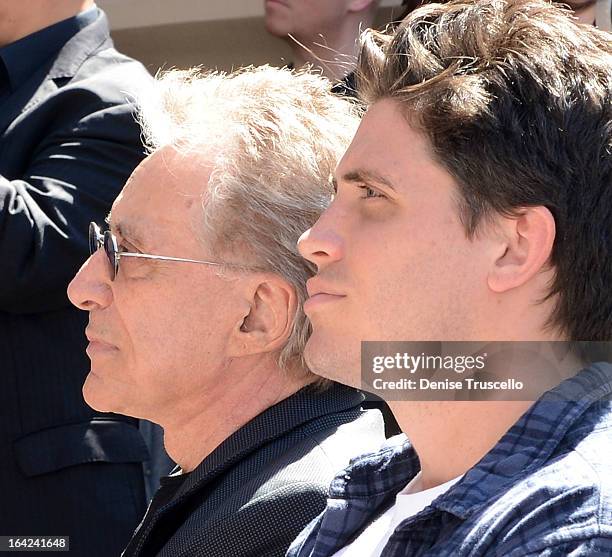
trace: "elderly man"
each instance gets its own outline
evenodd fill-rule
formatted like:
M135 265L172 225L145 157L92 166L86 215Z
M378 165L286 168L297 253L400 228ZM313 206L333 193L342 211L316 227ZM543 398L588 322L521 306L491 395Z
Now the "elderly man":
M319 269L309 283L305 310L314 327L304 354L313 372L357 386L367 341L418 341L419 358L425 341L471 341L494 349L475 357L495 358L487 373L521 374L528 397L501 384L484 400L466 400L459 390L472 388L455 372L450 401L428 395L429 380L414 382L424 393L382 391L409 441L399 435L378 452L358 458L333 481L327 510L300 536L287 554L292 557L537 556L612 555L612 364L605 362L582 363L573 340L610 342L612 334L612 49L609 36L597 29L576 24L565 11L539 0L477 1L426 5L408 16L393 35L370 32L364 37L360 65L368 111L335 173L337 191L332 204L300 242L301 253ZM365 382L371 380L369 359L363 369ZM529 345L496 343L492 341L529 341ZM529 347L534 356L518 360ZM555 384L547 369L560 374Z
M312 224L328 202L331 192L328 177L357 124L351 105L328 92L329 82L321 77L263 67L231 75L172 72L159 79L150 97L141 99L142 121L152 153L135 171L114 204L106 233L91 224L92 255L68 287L71 302L90 313L87 334L91 368L82 392L92 407L149 419L164 427L166 449L181 469L166 478L124 554L128 556L281 556L304 525L324 508L327 485L338 465L343 466L356 448L371 449L384 439L380 414L360 411L362 395L350 388L315 379L303 362L302 351L310 329L301 307L312 266L300 257L295 245L301 229Z

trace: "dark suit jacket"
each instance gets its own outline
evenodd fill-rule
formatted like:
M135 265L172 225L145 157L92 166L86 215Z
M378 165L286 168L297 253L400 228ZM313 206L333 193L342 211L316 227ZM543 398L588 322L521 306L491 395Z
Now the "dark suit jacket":
M142 463L148 454L135 420L112 415L98 416L83 402L81 389L90 364L84 352L87 315L70 306L65 287L88 255L87 228L90 220L101 222L127 178L144 155L139 132L125 93L148 83L150 78L141 65L113 50L106 17L101 12L96 20L73 36L50 62L33 74L0 105L0 378L0 535L70 535L71 556L118 556L144 512Z
M162 486L154 498L144 520L124 553L124 557L282 557L299 532L325 508L329 484L334 475L348 463L350 457L378 448L384 440L384 427L379 411L362 411L359 407L364 395L345 386L335 384L328 390L320 392L307 387L257 416L220 445L191 474L170 476L162 480Z

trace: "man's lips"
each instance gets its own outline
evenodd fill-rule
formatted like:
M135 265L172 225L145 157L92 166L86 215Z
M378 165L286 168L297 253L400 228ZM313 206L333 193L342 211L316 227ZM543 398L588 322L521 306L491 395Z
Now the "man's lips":
M316 310L329 304L341 300L347 296L324 293L318 293L313 296L309 297L304 303L303 308L306 314L309 314Z
M332 296L343 297L346 295L338 289L327 283L318 276L314 276L307 280L306 285L308 294L311 298L321 294L332 295Z
M313 277L307 281L307 289L309 297L304 304L304 311L308 313L319 307L332 303L346 297L346 295L340 292L337 289L327 285L317 277Z
M88 340L89 344L86 351L89 355L91 351L92 352L113 351L119 349L115 345L104 340L100 337L90 331L86 330L85 333Z

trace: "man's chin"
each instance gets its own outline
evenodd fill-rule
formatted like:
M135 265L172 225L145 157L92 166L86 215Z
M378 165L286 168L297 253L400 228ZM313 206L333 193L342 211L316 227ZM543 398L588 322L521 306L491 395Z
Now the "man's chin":
M86 377L82 390L83 397L87 405L99 412L104 412L125 413L118 410L116 402L113 399L112 394L99 375L92 370Z
M270 18L266 18L265 26L268 33L273 36L282 39L286 39L288 35L288 30L286 25L282 22L276 21L276 18L268 17Z
M356 357L357 362L350 362L356 358L352 358L349 354L342 351L331 342L327 341L321 342L317 335L313 334L308 341L304 353L305 360L310 370L315 374L321 377L347 385L360 388L360 368L359 368L360 356Z

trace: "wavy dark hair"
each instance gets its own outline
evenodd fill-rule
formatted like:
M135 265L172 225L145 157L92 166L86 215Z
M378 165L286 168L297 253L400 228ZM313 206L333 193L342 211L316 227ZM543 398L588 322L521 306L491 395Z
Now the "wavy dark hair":
M569 11L540 0L477 0L424 5L409 14L391 33L369 31L362 36L357 89L367 105L387 97L399 103L407 120L427 137L437 160L455 178L460 194L459 210L468 238L474 234L480 222L489 214L517 214L525 207L546 206L554 216L557 233L550 262L556 273L548 296L556 296L557 302L549 323L571 340L612 341L612 42L610 34L573 22Z

